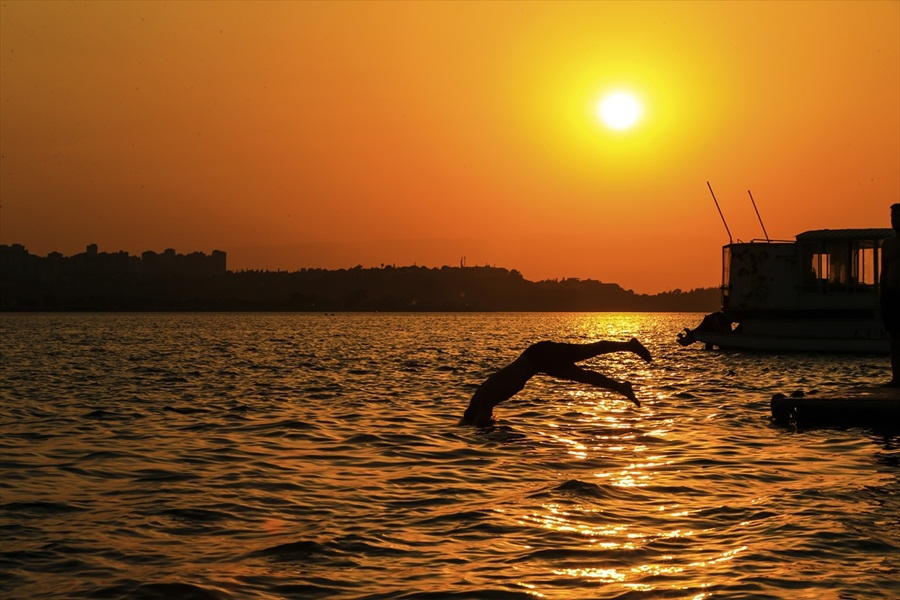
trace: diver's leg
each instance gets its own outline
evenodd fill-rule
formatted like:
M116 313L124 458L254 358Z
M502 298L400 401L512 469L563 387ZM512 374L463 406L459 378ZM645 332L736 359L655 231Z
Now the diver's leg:
M541 346L540 351L551 359L547 362L560 363L576 363L603 354L626 351L634 353L647 362L652 361L652 357L647 349L635 337L626 342L611 341L605 340L587 344L578 344L555 342L542 342L534 346Z
M588 384L593 386L611 390L616 392L626 397L633 402L636 406L640 407L640 403L634 393L632 384L627 381L620 382L599 373L581 368L575 365L571 365L555 369L546 374L562 379Z

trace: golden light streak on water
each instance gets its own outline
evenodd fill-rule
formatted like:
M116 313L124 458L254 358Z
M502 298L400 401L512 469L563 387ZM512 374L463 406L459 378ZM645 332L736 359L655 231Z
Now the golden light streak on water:
M625 574L615 569L593 568L572 568L568 569L557 569L553 570L554 574L572 577L600 580L606 582L624 582L627 577Z

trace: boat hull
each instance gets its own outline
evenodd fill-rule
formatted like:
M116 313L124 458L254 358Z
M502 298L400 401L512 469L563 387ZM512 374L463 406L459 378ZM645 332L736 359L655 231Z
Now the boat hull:
M693 335L696 341L703 343L708 347L716 347L723 350L756 351L765 352L832 353L858 353L887 354L889 350L889 343L887 339L854 339L817 337L813 338L785 337L771 337L738 333L727 333L695 332Z
M874 318L852 319L811 319L795 318L791 319L745 319L740 321L740 326L732 330L707 331L695 330L692 335L698 342L728 350L746 350L792 352L824 352L871 353L886 354L889 350L889 341L881 321Z

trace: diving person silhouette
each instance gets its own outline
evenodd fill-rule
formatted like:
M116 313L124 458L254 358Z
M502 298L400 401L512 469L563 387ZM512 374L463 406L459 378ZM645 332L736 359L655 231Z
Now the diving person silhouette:
M634 393L632 384L627 381L617 381L599 373L581 368L575 364L596 356L609 353L627 351L635 354L647 362L653 361L650 352L635 337L626 342L602 341L586 344L579 344L543 341L531 345L514 361L491 375L478 387L460 421L461 425L485 426L491 424L494 406L512 397L523 389L528 380L536 374L544 374L561 379L583 383L617 392L627 398L639 407L640 403Z

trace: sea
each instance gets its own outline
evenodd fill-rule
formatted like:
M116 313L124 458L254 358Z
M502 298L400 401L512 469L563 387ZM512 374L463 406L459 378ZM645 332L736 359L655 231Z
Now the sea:
M900 597L900 435L874 426L800 428L773 424L768 404L773 394L873 385L890 379L887 356L727 353L674 343L680 329L698 325L702 314L602 313L299 313L238 313L40 314L0 313L0 596L4 599L340 599L344 600L749 598L848 599ZM639 338L655 356L650 364L629 353L606 354L582 365L635 385L641 408L606 390L539 375L496 411L496 423L483 429L457 423L476 385L534 342L546 339L578 343Z

